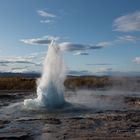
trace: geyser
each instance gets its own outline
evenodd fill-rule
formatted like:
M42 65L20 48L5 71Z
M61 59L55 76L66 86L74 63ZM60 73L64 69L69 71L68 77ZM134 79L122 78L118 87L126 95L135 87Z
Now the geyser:
M46 55L43 68L43 72L40 80L38 81L37 86L37 98L33 99L28 99L24 100L24 105L28 108L42 107L53 108L57 108L61 106L65 103L64 94L64 82L66 74L65 67L58 44L52 42L49 46L48 49L47 55Z

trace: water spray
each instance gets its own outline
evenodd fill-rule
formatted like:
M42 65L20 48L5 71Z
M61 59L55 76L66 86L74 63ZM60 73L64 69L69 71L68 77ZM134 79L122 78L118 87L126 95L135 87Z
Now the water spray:
M24 105L28 108L42 107L53 108L57 108L61 106L65 103L64 94L64 82L66 74L66 70L65 65L63 61L59 47L59 45L57 44L52 40L49 46L48 47L48 51L44 62L42 75L40 81L38 82L37 89L37 98L33 99L28 99L24 101Z

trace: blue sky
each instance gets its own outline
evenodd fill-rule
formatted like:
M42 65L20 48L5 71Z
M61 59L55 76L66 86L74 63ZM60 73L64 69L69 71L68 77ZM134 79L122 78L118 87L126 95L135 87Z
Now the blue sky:
M112 73L135 73L140 72L140 0L43 0L39 1L31 0L0 0L0 19L1 17L0 26L0 72L40 72L42 68L42 63L46 53L48 44L51 39L56 39L63 51L64 59L69 69L75 72L99 74Z

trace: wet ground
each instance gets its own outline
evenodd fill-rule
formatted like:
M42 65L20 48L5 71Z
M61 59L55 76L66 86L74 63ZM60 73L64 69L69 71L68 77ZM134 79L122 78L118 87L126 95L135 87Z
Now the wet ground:
M67 102L62 108L56 109L48 109L44 108L38 109L34 109L30 110L24 107L23 102L24 99L30 98L35 96L35 94L29 91L25 92L19 91L12 92L6 91L0 91L0 139L7 140L64 140L62 139L71 140L113 140L111 139L120 140L140 140L140 92L121 91L117 91L109 90L111 91L97 90L80 90L78 91L66 91L65 95Z

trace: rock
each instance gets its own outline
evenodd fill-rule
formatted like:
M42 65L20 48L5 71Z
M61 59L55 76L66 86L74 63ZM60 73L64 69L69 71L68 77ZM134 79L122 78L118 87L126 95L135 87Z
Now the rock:
M130 105L137 106L139 107L140 105L140 97L125 97L124 101L126 101L124 102Z
M10 121L6 120L0 120L0 128L4 128L6 124L10 123Z
M50 134L52 133L41 133L43 134L33 137L33 140L63 140L61 139L57 136L55 135Z
M0 133L0 139L15 139L13 140L19 139L17 140L22 139L24 139L30 136L25 132L18 132L14 133L10 132L5 133L7 132L3 133Z
M79 120L84 119L83 117L82 117L73 117L69 119Z
M136 135L136 136L140 137L140 129L138 129L135 131Z
M15 120L20 122L31 121L35 121L39 120L44 122L48 124L61 124L61 123L60 119L54 118L39 118L27 117L23 117Z
M60 119L52 118L48 118L44 120L46 122L44 123L51 124L61 124L61 123Z

